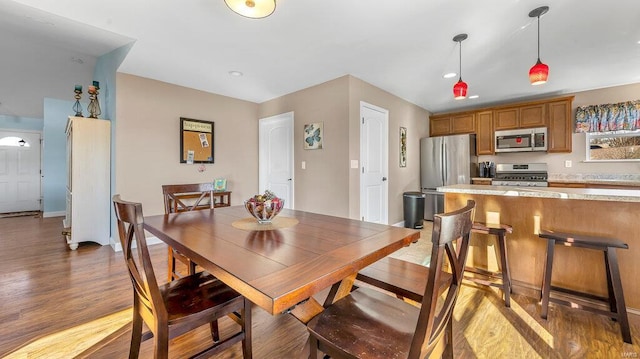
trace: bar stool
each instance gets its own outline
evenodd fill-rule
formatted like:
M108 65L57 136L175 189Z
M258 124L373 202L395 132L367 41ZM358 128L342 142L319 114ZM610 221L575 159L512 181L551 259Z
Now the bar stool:
M469 272L501 280L500 284L493 281L483 280L479 278L471 277L464 278L479 284L493 286L501 288L504 293L505 306L510 308L510 294L512 290L510 272L508 264L508 258L506 244L506 233L512 233L513 229L510 225L502 224L488 224L474 221L471 232L489 235L495 235L497 238L497 255L500 257L501 273L492 272L480 268L465 266L465 272Z
M541 318L547 319L549 301L605 315L619 322L624 342L632 344L630 330L622 286L620 278L616 248L628 249L628 245L617 239L558 232L543 229L539 232L539 237L547 240L547 253L541 295L542 299L541 310ZM608 293L608 298L601 297L551 285L552 269L554 253L554 248L556 244L572 247L579 247L603 251L606 270ZM609 305L610 311L606 311L593 307L580 305L556 298L550 298L550 290L562 292L585 298L604 302Z

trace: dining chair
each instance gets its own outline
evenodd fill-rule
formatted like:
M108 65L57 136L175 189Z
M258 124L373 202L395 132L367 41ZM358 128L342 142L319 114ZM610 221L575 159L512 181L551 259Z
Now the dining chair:
M393 296L371 288L361 287L353 291L345 297L330 305L308 323L310 351L310 358L317 359L319 350L332 358L406 358L413 359L429 357L453 358L452 335L452 314L462 281L475 209L475 201L469 200L466 206L453 212L435 215L432 236L431 265L428 271L426 285L419 308Z
M119 195L114 195L113 200L119 236L124 256L134 291L132 330L129 358L138 358L141 341L154 337L154 358L167 358L169 340L209 323L214 344L193 357L201 357L223 351L235 343L242 342L243 359L252 359L251 336L251 302L207 272L201 272L181 278L159 286L156 279L145 237L142 204L122 200ZM217 320L227 315L241 326L239 331L221 341L217 328ZM144 322L151 332L143 335L142 328Z
M162 185L165 214L174 213L197 210L213 209L215 205L213 193L214 189L213 183L198 183L194 184ZM176 259L187 266L188 275L195 274L197 264L170 246L168 248L168 279L169 281L182 277L176 270Z

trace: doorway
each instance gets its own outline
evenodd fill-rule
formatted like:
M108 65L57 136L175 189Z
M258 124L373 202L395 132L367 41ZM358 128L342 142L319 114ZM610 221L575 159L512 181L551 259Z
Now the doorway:
M360 168L361 172L360 183L360 215L362 220L377 223L388 224L388 132L389 112L385 109L360 101L360 115L361 119L360 136L360 157L361 161Z
M29 211L41 211L41 133L12 130L0 130L0 213L22 212Z
M262 193L267 190L274 192L279 198L284 199L284 208L294 209L294 140L293 136L294 130L294 113L290 112L258 120L259 122L259 192Z

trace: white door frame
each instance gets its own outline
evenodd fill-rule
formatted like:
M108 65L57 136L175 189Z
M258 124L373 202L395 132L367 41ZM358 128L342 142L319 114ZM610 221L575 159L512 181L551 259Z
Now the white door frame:
M382 158L383 167L382 171L386 179L383 184L385 188L382 200L382 211L381 220L384 224L388 224L389 205L388 196L389 191L388 168L388 154L389 150L388 146L389 130L389 110L373 105L363 101L360 101L360 167L360 218L365 219L366 208L364 199L365 197L365 179L363 175L364 167L363 159L366 158L364 144L365 134L362 130L364 119L363 111L365 108L382 113L384 117L385 124L384 129L385 134L383 135L386 140L386 146L383 151Z
M294 165L295 161L294 134L294 111L283 113L265 118L259 119L259 142L258 146L259 158L259 193L263 193L266 188L268 181L267 177L269 172L267 166L265 153L259 149L268 145L261 143L263 140L264 128L271 122L284 120L287 125L290 129L291 136L290 141L288 144L291 152L291 158L289 166L291 174L291 181L289 197L290 198L289 203L285 203L285 208L294 209L295 197L294 199L295 189L295 169Z

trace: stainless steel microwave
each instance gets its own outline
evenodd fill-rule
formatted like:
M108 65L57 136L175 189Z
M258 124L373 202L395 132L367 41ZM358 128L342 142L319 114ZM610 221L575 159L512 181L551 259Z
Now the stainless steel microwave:
M520 152L543 151L547 151L547 127L541 127L539 128L532 128L511 130L495 131L495 152Z

